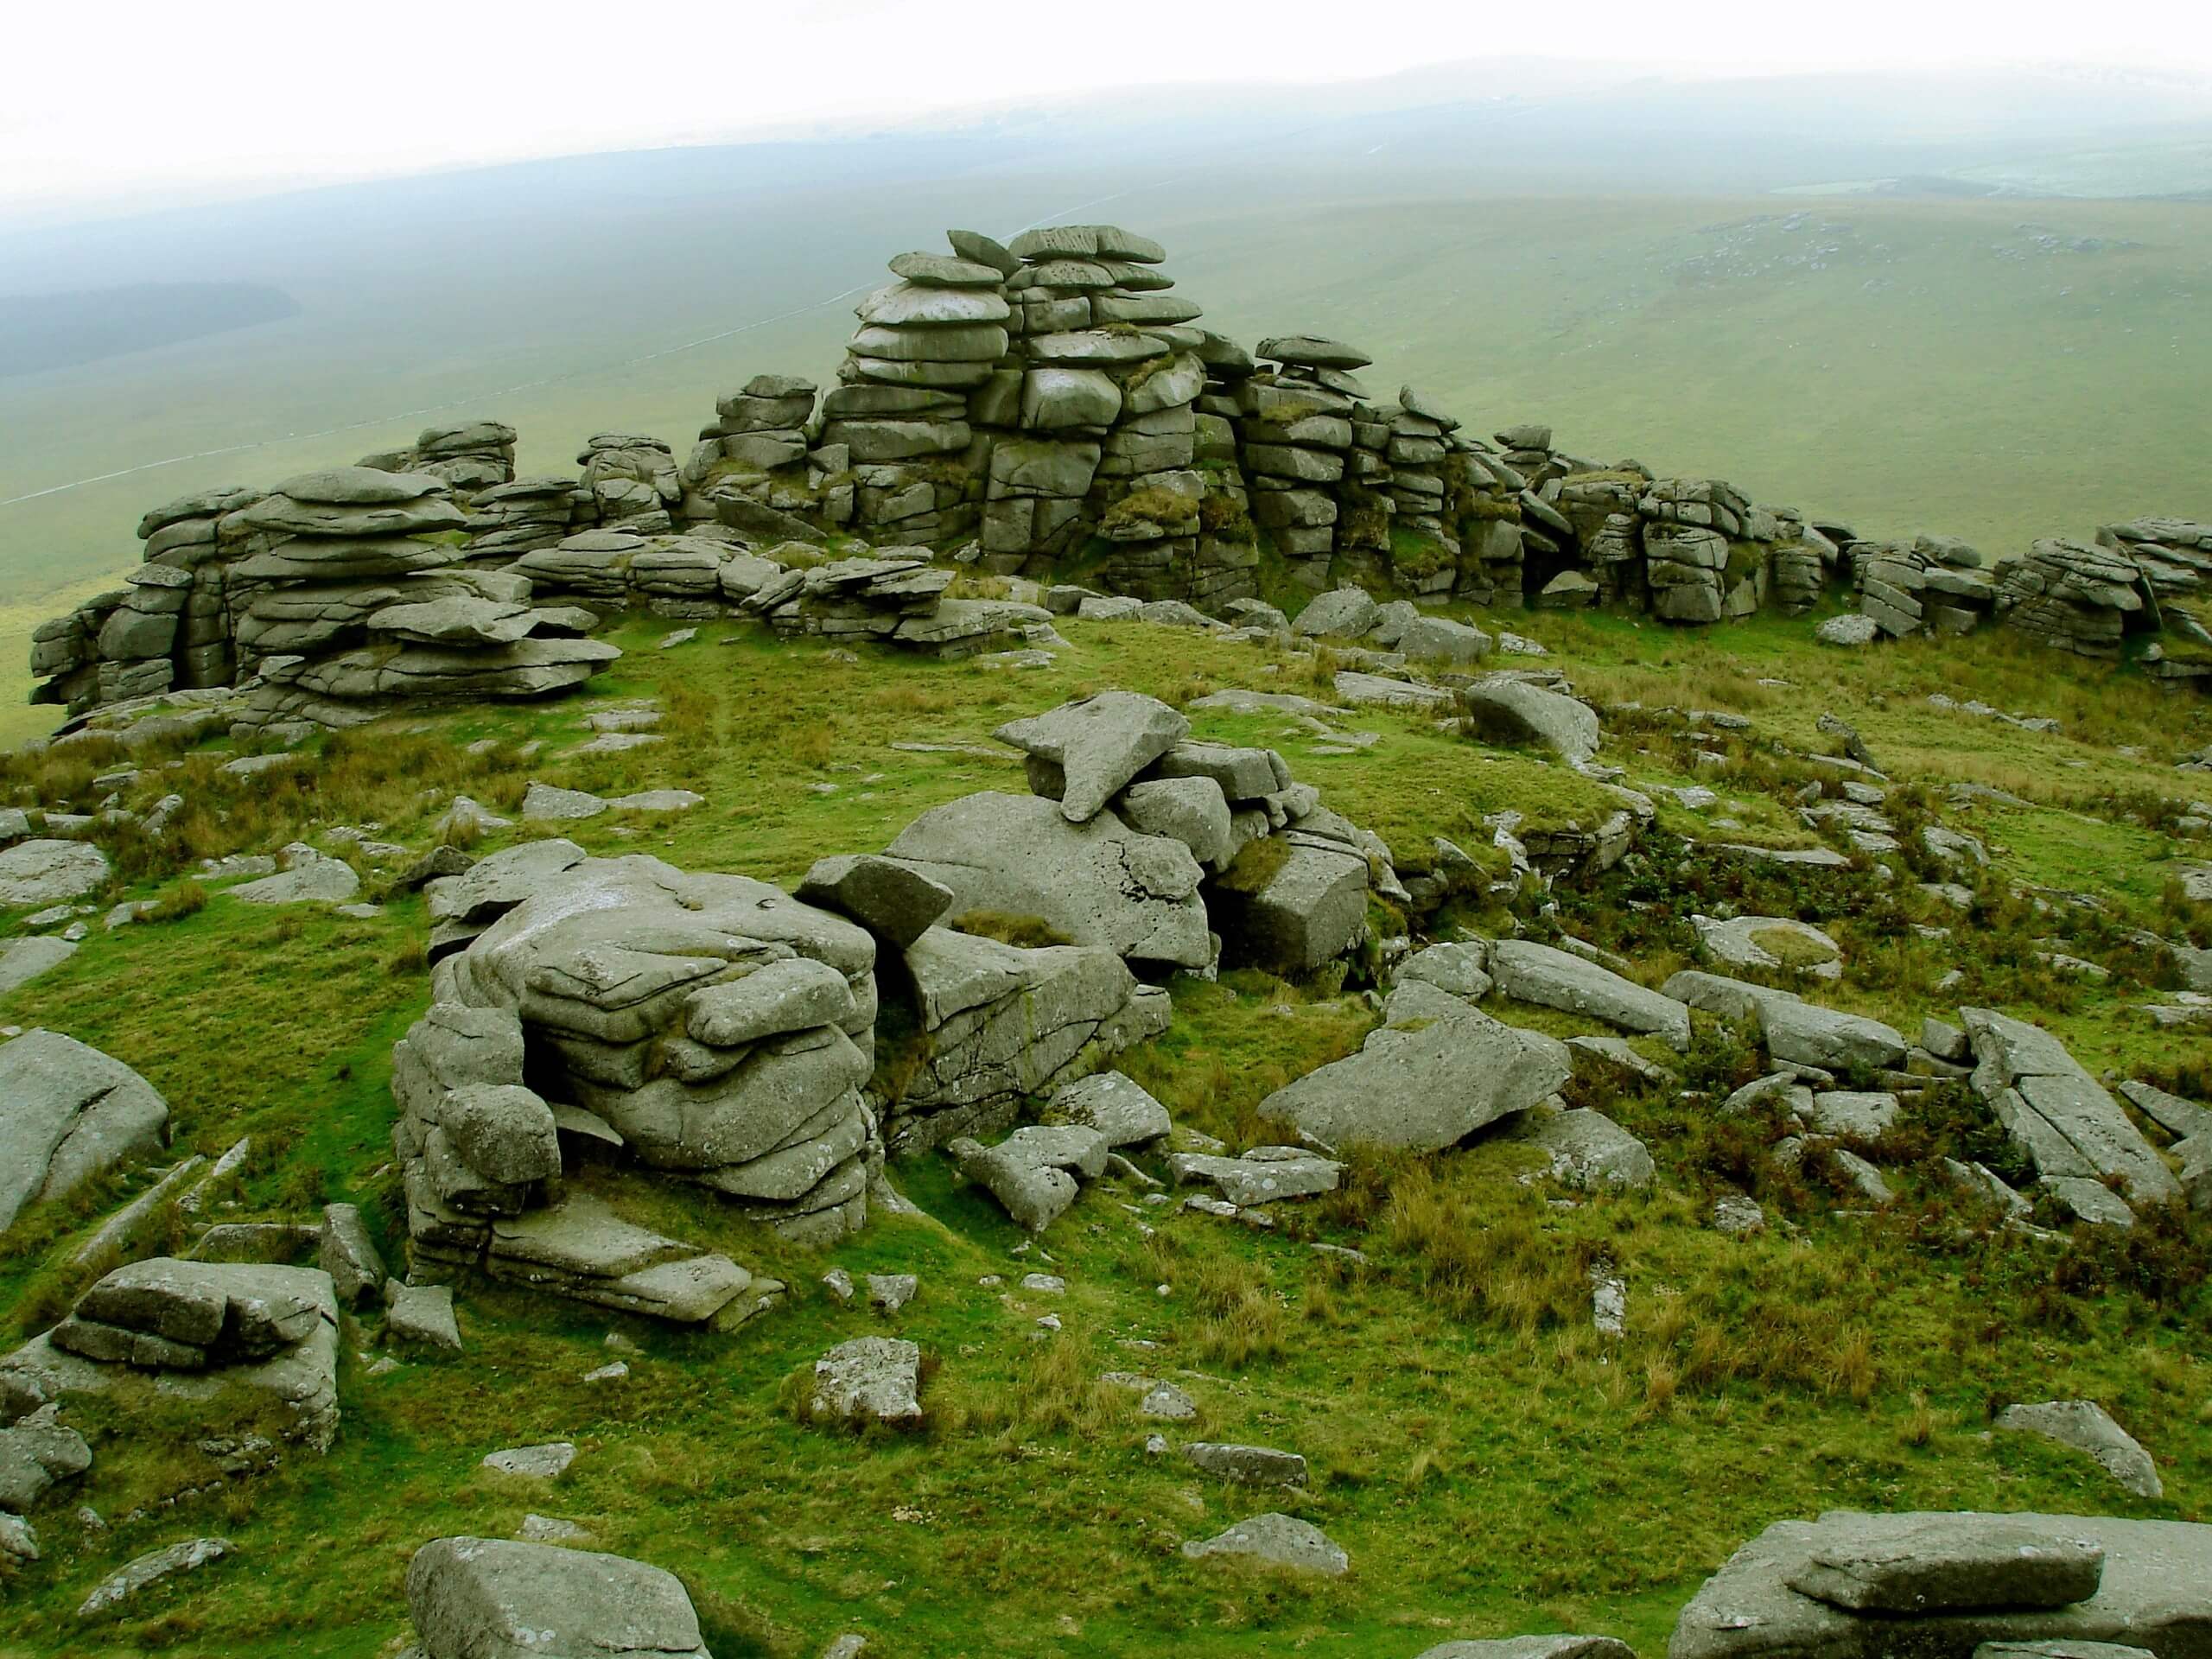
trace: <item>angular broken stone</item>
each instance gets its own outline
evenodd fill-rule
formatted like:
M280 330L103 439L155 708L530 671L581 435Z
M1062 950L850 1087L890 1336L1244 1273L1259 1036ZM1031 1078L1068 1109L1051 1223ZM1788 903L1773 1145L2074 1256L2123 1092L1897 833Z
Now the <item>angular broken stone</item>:
M2031 1525L1993 1516L1924 1516L1819 1545L1789 1580L1791 1588L1838 1607L1860 1612L1927 1614L2006 1607L2055 1608L2085 1600L2095 1593L2103 1573L2104 1547L2060 1528Z
M1997 1419L1999 1430L2032 1433L2088 1455L2126 1490L2137 1497L2153 1499L2163 1497L2163 1484L2150 1454L2094 1402L2078 1400L2009 1406Z

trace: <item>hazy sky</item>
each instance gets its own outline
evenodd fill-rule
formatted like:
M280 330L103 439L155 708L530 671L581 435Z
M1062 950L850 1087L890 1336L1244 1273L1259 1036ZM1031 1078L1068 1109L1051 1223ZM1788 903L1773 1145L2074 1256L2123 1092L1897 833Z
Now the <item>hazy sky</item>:
M903 115L1128 85L1179 80L1355 79L1468 56L1522 55L1626 60L1677 73L1875 66L1897 68L1999 58L2212 73L2212 6L2201 0L1857 0L1833 7L1764 0L1581 0L1573 7L1484 5L1474 0L671 0L639 4L577 0L397 0L373 9L290 0L108 0L99 6L22 4L10 16L0 113L0 212L161 192L385 174L529 156L697 140L816 116Z

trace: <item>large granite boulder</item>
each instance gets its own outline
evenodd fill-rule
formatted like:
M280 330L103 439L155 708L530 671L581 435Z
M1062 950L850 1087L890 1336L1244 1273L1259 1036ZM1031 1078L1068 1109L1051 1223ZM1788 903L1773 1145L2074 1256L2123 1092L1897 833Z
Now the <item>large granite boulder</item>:
M1691 1032L1688 1007L1671 997L1643 988L1599 965L1564 950L1529 940L1499 940L1490 948L1488 970L1499 994L1522 1001L1595 1018L1629 1032L1659 1035L1678 1052L1688 1049Z
M1303 1137L1334 1149L1358 1143L1433 1152L1453 1146L1492 1122L1533 1107L1563 1086L1572 1072L1566 1046L1546 1035L1507 1026L1440 992L1432 1014L1379 1028L1369 1036L1359 1052L1318 1069L1262 1100L1259 1116L1294 1124Z
M883 1069L893 1080L886 1136L895 1151L925 1149L956 1136L999 1132L1011 1125L1025 1102L1097 1071L1125 1047L1166 1030L1171 1012L1166 993L1142 988L1113 950L1080 946L1025 948L944 928L931 928L903 954L916 1027L906 1052L885 1053Z
M2031 1156L2044 1180L2116 1177L2135 1203L2161 1203L2178 1198L2181 1190L2172 1173L2110 1095L2049 1033L1992 1009L1967 1007L1961 1013L1976 1060L1972 1084L2018 1146Z
M35 1028L0 1046L0 1236L33 1205L58 1199L130 1159L156 1154L167 1141L169 1111L164 1099L130 1067L64 1034Z
M1574 698L1509 675L1496 675L1464 688L1459 694L1472 734L1497 742L1543 747L1574 766L1586 763L1594 756L1602 735L1597 714L1589 706Z
M465 1537L437 1538L415 1552L405 1577L409 1607L425 1659L608 1659L608 1656L632 1655L642 1659L708 1658L691 1600L677 1578L660 1568L625 1558L538 1543Z
M1203 871L1184 842L1166 837L1139 835L1103 809L1077 823L1051 799L986 792L963 798L922 815L893 842L887 855L953 893L954 919L972 913L1037 919L1077 944L1103 947L1127 959L1165 966L1204 969L1214 960L1206 912L1198 891Z

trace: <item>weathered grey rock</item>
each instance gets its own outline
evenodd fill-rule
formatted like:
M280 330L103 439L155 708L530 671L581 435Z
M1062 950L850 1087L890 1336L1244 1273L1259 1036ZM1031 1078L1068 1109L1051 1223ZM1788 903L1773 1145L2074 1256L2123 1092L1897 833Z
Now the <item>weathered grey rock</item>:
M58 1199L128 1160L158 1154L168 1136L168 1106L131 1068L61 1033L35 1028L0 1046L0 1236L4 1234L30 1205Z
M1821 644L1842 647L1865 647L1872 645L1880 636L1881 629L1874 616L1856 613L1830 618L1818 626L1815 632L1815 639Z
M1973 1086L2046 1179L2119 1178L2131 1199L2152 1203L2171 1201L2180 1192L2173 1175L2101 1085L2050 1033L1991 1009L1968 1007L1961 1012L1976 1059Z
M1648 1187L1656 1174L1654 1162L1645 1144L1604 1115L1588 1108L1560 1112L1535 1109L1522 1116L1513 1129L1513 1138L1540 1148L1550 1158L1553 1175L1565 1185L1586 1191L1619 1191Z
M953 892L906 864L889 858L864 855L835 856L817 861L801 881L794 895L801 901L851 918L880 938L902 950L945 917L955 901Z
M1573 765L1581 765L1593 758L1602 736L1597 712L1576 699L1512 677L1493 677L1464 688L1459 696L1476 734L1502 743L1530 745L1547 749Z
M1236 848L1231 810L1218 783L1206 777L1185 777L1145 780L1129 785L1117 798L1117 812L1132 829L1143 835L1166 836L1182 842L1199 862L1211 867L1229 858Z
M470 1084L452 1089L445 1096L440 1113L440 1127L454 1153L467 1167L491 1182L511 1185L543 1180L560 1174L562 1166L556 1126L550 1107L533 1091L518 1084Z
M920 1351L916 1344L900 1339L869 1337L848 1341L830 1350L816 1362L809 1414L817 1421L839 1421L855 1423L874 1422L896 1427L918 1427L923 1415L918 1396Z
M486 1455L480 1461L482 1466L498 1473L519 1478L544 1481L558 1479L573 1465L578 1450L572 1442L556 1441L498 1450Z
M2009 1406L1997 1419L2001 1430L2036 1434L2088 1455L2126 1490L2136 1497L2154 1499L2163 1497L2163 1484L2152 1457L2094 1402L2076 1400Z
M1385 1027L1370 1034L1359 1052L1317 1070L1265 1098L1259 1107L1260 1116L1290 1122L1313 1140L1332 1148L1363 1142L1433 1152L1456 1144L1478 1128L1535 1104L1560 1088L1572 1073L1566 1047L1551 1038L1503 1024L1466 1007L1413 1029Z
M986 1147L967 1138L952 1141L946 1148L955 1158L963 1178L982 1185L996 1198L1015 1222L1033 1232L1041 1232L1075 1201L1080 1179L1096 1179L1105 1172L1109 1146L1102 1135L1090 1127L1070 1125L1020 1127L997 1146Z
M1864 1613L1923 1615L2006 1608L2056 1609L2088 1599L2097 1592L2105 1562L2103 1546L2067 1529L2025 1523L2002 1517L1969 1515L1913 1516L1902 1523L1821 1543L1788 1581L1792 1589L1836 1607Z
M318 1240L317 1265L331 1277L335 1294L343 1306L358 1309L380 1296L387 1276L385 1265L356 1205L334 1202L325 1206Z
M1242 1521L1209 1540L1185 1541L1180 1551L1188 1559L1225 1558L1302 1574L1336 1578L1349 1572L1349 1557L1344 1550L1312 1523L1279 1512L1268 1512Z
M610 809L608 800L582 791L557 787L533 780L527 787L520 813L524 822L561 822L581 821L599 816Z
M1293 625L1295 633L1309 638L1361 639L1375 627L1380 611L1375 601L1362 589L1347 586L1318 594L1302 609Z
M1575 1635L1544 1635L1483 1640L1451 1641L1423 1651L1417 1659L1632 1659L1633 1650L1617 1638Z
M1110 1149L1141 1145L1160 1140L1173 1128L1166 1108L1140 1086L1118 1071L1109 1071L1072 1083L1055 1091L1047 1104L1051 1114L1096 1132Z
M67 960L77 950L76 944L54 936L34 936L0 941L0 996L13 990Z
M58 1405L49 1403L9 1427L0 1428L0 1512L26 1515L55 1483L81 1475L92 1463L92 1451L80 1433L59 1421Z
M1900 1109L1898 1097L1891 1092L1834 1090L1815 1093L1811 1101L1810 1126L1822 1134L1867 1141L1876 1140L1894 1124Z
M644 1659L708 1658L693 1605L679 1580L660 1568L621 1557L528 1541L450 1537L434 1540L416 1552L406 1575L409 1609L426 1659L610 1659L610 1656L633 1655Z
M185 1541L140 1555L99 1584L76 1610L79 1619L97 1620L119 1613L136 1594L182 1573L194 1572L232 1554L234 1546L220 1537L203 1537Z
M1841 977L1841 948L1823 931L1791 918L1740 916L1723 920L1695 914L1691 918L1701 953L1730 968L1794 972L1827 979Z
M1424 983L1473 1002L1488 995L1494 983L1486 969L1488 947L1478 944L1444 942L1425 947L1400 963L1395 976L1398 983Z
M1873 1516L1837 1510L1812 1522L1778 1522L1738 1551L1683 1609L1669 1643L1670 1659L1963 1659L1984 1642L2122 1642L2147 1646L2169 1659L2199 1659L2211 1649L2202 1599L2178 1587L2212 1580L2212 1528L2171 1522L2024 1514L1980 1517L1985 1521L2027 1526L2082 1540L2105 1551L2103 1576L2094 1597L2064 1607L1947 1612L1911 1618L1869 1617L1829 1605L1790 1588L1790 1580L1810 1566L1815 1551L1846 1549L1932 1517L1916 1514Z
M2188 1140L2212 1134L2212 1111L2141 1080L2120 1083L2117 1090L2121 1096L2178 1139ZM1939 1053L1939 1058L1963 1059L1971 1057L1962 1033L1958 1054Z
M1637 985L1600 966L1559 949L1525 940L1499 940L1490 948L1489 969L1498 994L1520 1001L1598 1019L1630 1033L1657 1034L1680 1052L1688 1048L1691 1033L1688 1007L1671 997Z
M1140 694L1113 690L1070 702L1041 715L1001 726L993 735L1057 769L1063 783L1059 810L1071 823L1086 823L1147 766L1189 733L1189 721L1165 704Z
M1294 832L1255 841L1210 886L1211 913L1229 960L1291 976L1311 972L1356 946L1365 933L1370 871L1364 854L1342 842Z
M226 897L252 904L274 906L297 903L346 904L354 899L359 890L359 879L350 865L298 842L284 849L284 869L279 873L225 889Z
M1199 1441L1187 1443L1183 1449L1187 1460L1203 1472L1236 1484L1302 1488L1307 1482L1306 1459L1300 1454L1262 1446Z
M454 1313L450 1286L388 1285L385 1327L387 1341L403 1351L433 1354L461 1352L463 1345Z
M1205 906L1198 893L1201 869L1184 843L1164 837L1136 835L1110 812L1101 811L1078 823L1049 799L983 791L923 814L893 842L887 853L954 893L954 918L975 912L1039 918L1077 944L1105 947L1127 958L1204 969L1213 957Z
M1892 1068L1903 1062L1908 1046L1902 1035L1883 1022L1770 994L1762 999L1758 1011L1764 1038L1771 1059L1834 1070Z
M100 849L88 842L38 838L21 842L0 853L0 907L38 907L79 898L104 885L109 875L109 863Z
M1228 1204L1245 1208L1332 1192L1338 1188L1344 1165L1304 1148L1262 1145L1236 1158L1201 1153L1179 1153L1170 1155L1169 1165L1179 1185L1212 1185Z

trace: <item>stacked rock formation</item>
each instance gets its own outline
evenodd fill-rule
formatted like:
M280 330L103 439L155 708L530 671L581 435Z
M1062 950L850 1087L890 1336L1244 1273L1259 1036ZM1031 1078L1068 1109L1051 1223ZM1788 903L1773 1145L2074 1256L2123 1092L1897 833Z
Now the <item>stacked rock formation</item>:
M621 527L641 535L671 530L672 514L683 499L683 487L673 453L664 442L647 436L606 433L593 435L576 458L582 472L572 522Z
M175 1260L159 1256L118 1268L86 1291L60 1324L0 1360L0 1416L10 1421L52 1402L108 1393L133 1374L176 1381L170 1390L204 1406L211 1420L253 1420L266 1408L277 1412L286 1436L319 1451L328 1449L340 1422L336 1386L338 1306L330 1275L317 1268Z
M435 1005L396 1052L394 1090L403 1112L397 1142L407 1171L411 1247L425 1261L553 1284L565 1293L688 1320L712 1317L746 1287L734 1265L665 1240L595 1255L594 1234L611 1230L562 1193L569 1151L616 1154L625 1162L705 1186L794 1239L827 1241L859 1226L881 1146L861 1090L870 1075L875 1008L874 938L857 925L741 876L688 874L652 858L588 859L569 842L520 847L429 887L432 913L451 925L434 938Z
M850 520L853 493L850 482L831 479L849 471L849 455L816 448L810 437L817 389L810 380L766 373L753 378L741 391L718 399L715 420L702 429L697 442L681 469L680 480L684 489L683 516L693 520L715 518L722 499L773 516L817 508L825 522L840 525Z
M2212 524L2170 518L2150 517L2101 527L2094 537L2099 546L2126 554L2141 570L2154 594L2162 599L2198 594L2212 576Z
M445 483L456 496L467 498L514 481L518 434L513 427L495 421L472 421L424 429L408 448L365 456L356 464L376 470L424 474Z
M1212 971L1217 956L1285 973L1306 973L1355 947L1364 936L1370 874L1389 872L1387 849L1320 804L1314 788L1296 784L1274 751L1190 741L1188 720L1154 698L1110 690L1003 727L995 735L1027 756L1031 797L980 793L925 813L893 842L886 855L948 889L954 913L1030 919L1081 945L1105 947L1143 972Z
M1860 611L1891 638L1923 632L1962 634L1980 626L1998 602L1999 591L1977 549L1956 538L1923 535L1909 543L1846 540L1840 552L1859 593Z
M578 683L619 651L578 637L595 620L585 613L533 608L528 582L504 572L469 568L460 543L466 518L438 478L353 467L298 476L264 496L229 491L183 499L142 520L148 561L119 594L105 595L43 630L34 647L34 666L57 677L34 695L82 713L98 705L181 689L252 683L234 717L248 728L296 719L341 726L375 717L402 703L537 696Z
M2127 552L2061 537L2037 539L2024 557L1999 566L1996 608L2003 621L2046 644L2081 656L2117 660L2126 634L2158 626L2158 603L2143 571Z

